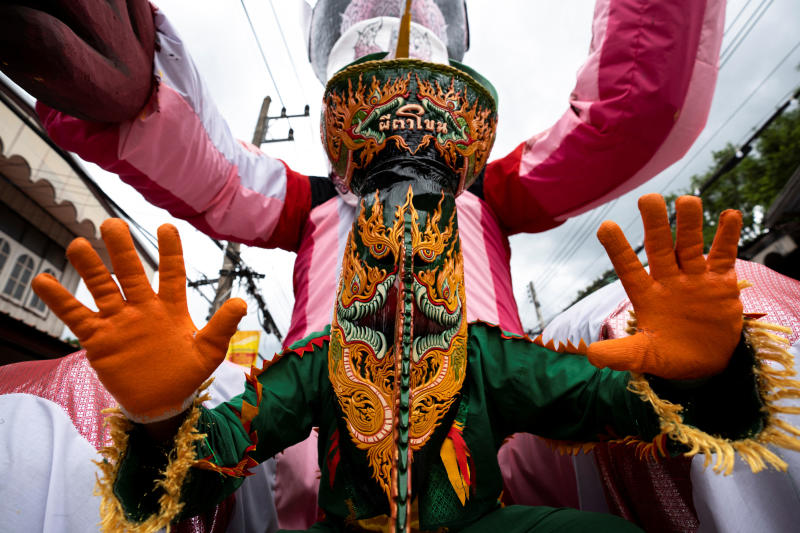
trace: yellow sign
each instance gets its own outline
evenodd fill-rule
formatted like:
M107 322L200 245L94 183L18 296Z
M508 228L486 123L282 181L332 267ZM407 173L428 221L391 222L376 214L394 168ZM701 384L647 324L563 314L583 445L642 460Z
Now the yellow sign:
M250 367L256 362L258 351L260 335L260 331L237 331L231 339L227 352L226 359L241 366Z

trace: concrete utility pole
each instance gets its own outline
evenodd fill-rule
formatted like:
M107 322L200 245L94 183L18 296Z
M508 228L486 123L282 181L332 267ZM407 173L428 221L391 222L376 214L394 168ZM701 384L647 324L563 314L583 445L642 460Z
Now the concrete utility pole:
M536 292L532 281L528 283L529 295L531 300L535 307L536 312L539 325L539 331L541 332L544 328L543 319L539 302L537 298Z
M215 313L224 302L230 298L234 278L238 277L247 279L247 290L256 301L261 315L261 324L266 334L273 333L280 341L282 337L270 314L262 297L256 286L253 278L263 278L264 276L255 272L243 264L239 254L241 244L229 241L225 246L222 266L218 280L210 280L193 283L197 286L210 283L217 282L216 294L209 310L209 318ZM253 136L252 144L259 148L263 143L294 141L293 131L290 127L287 138L271 139L266 138L270 120L285 119L309 116L309 108L307 104L302 114L287 115L286 109L282 108L279 116L270 117L268 114L272 98L266 96L263 101Z

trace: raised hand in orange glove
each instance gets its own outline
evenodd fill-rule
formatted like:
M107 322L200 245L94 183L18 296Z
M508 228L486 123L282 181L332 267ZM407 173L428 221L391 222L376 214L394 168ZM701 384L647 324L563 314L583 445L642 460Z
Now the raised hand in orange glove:
M198 331L189 316L186 298L186 278L180 239L175 226L163 224L158 231L160 261L158 294L154 294L135 249L127 225L119 219L108 219L101 226L101 233L124 296L89 242L81 238L74 240L67 249L67 257L81 276L100 310L95 313L80 303L49 274L40 274L33 281L33 290L74 332L86 350L88 359L103 384L119 403L126 415L135 422L152 423L178 415L190 405L198 388L224 359L229 340L246 310L246 303L240 299L231 299L222 306L203 329Z
M603 222L597 236L605 248L634 308L638 324L637 333L629 337L593 343L588 348L588 359L596 366L651 374L670 379L691 379L711 376L725 369L740 338L743 320L734 265L742 222L741 212L729 209L721 214L718 228L708 258L703 257L702 223L703 219L701 199L685 195L676 200L677 229L674 246L665 204L660 195L651 194L640 197L639 204L645 230L645 246L650 268L649 274L644 269L618 226L610 221Z

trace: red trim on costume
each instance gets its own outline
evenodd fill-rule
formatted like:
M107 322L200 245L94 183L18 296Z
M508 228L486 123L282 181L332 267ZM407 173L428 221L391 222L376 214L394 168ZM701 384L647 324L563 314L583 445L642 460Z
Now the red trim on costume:
M561 225L563 221L555 221L540 204L539 205L534 197L526 192L519 196L519 177L521 161L526 142L522 142L511 153L500 159L490 162L486 167L484 177L484 199L498 218L499 223L505 234L512 234L522 232L542 232ZM531 217L531 213L535 213L536 217ZM524 206L519 205L522 201Z
M284 203L280 217L270 237L263 246L269 248L276 247L295 252L299 249L305 223L308 219L311 208L311 190L308 176L301 174L290 169L288 165L282 161L286 171L286 190Z
M119 124L89 122L71 116L51 108L45 104L37 101L36 110L47 132L58 145L69 151L79 152L84 159L94 162L107 171L118 174L122 181L133 187L155 206L165 209L173 216L185 220L207 235L218 239L231 240L253 246L267 248L278 247L291 251L297 251L311 206L310 182L307 176L293 171L283 162L286 172L286 195L277 224L269 238L243 239L216 231L206 220L206 214L193 208L128 162L118 158L119 140Z

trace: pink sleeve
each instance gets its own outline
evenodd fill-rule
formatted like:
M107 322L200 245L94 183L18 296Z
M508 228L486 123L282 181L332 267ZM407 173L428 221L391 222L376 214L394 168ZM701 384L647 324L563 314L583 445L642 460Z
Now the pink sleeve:
M655 2L644 0L597 0L593 23L593 36L589 58L581 69L566 112L554 126L522 143L511 153L487 166L484 184L485 197L508 233L543 231L558 225L566 219L604 203L640 185L684 155L705 125L716 80L718 59L724 20L724 0L666 0Z
M136 118L117 124L93 123L74 118L39 103L37 109L45 127L56 143L111 172L117 173L123 181L133 186L150 202L191 223L205 233L215 237L263 247L278 247L296 251L311 205L311 192L308 177L292 171L282 162L236 140L214 105L182 42L161 12L154 13L158 43L154 66L159 82L148 104Z

